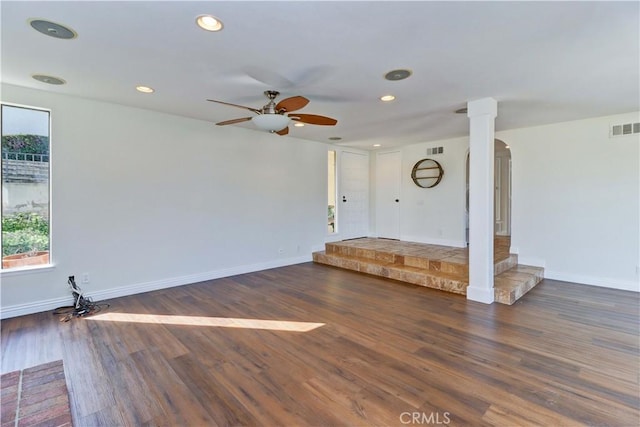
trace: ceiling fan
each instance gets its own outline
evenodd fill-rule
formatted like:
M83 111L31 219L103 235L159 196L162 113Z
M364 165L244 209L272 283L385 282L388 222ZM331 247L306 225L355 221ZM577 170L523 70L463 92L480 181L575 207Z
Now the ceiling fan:
M216 123L216 125L226 125L239 123L251 120L259 128L280 135L287 135L289 131L288 126L291 120L298 122L317 125L331 126L336 125L337 120L329 117L311 114L289 113L303 108L310 102L307 98L300 96L289 97L280 101L276 104L274 99L279 95L279 91L268 90L263 93L270 100L267 104L259 109L248 107L226 102L210 99L208 101L245 109L256 113L256 116L234 119Z

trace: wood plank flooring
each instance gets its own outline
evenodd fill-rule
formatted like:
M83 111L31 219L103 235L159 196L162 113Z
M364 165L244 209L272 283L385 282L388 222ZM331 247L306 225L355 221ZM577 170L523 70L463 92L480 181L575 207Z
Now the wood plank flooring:
M296 265L111 300L111 307L93 318L80 318L62 324L50 312L2 320L2 372L8 372L63 358L75 426L311 426L494 425L505 426L554 425L638 426L640 419L639 297L637 293L545 280L512 306L471 302L462 296L310 263Z

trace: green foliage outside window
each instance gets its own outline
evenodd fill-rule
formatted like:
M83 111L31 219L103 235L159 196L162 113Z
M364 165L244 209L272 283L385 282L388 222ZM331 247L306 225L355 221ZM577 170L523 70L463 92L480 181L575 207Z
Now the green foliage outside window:
M25 135L22 134L18 135L6 135L2 136L2 150L6 151L33 154L42 154L44 155L49 154L49 137L38 135Z
M45 251L49 250L49 224L47 220L41 216L35 213L18 213L16 214L3 216L2 221L2 238L3 246L2 250L3 256L11 255L19 253L25 253L33 251Z

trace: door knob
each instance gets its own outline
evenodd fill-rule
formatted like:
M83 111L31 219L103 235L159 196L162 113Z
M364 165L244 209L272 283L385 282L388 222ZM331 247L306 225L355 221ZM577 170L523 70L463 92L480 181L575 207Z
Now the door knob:
M343 196L342 200L343 202L347 202L347 200L345 196Z

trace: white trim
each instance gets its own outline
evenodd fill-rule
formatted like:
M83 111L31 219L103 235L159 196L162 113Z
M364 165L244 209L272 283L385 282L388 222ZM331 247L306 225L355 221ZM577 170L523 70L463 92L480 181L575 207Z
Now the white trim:
M207 272L135 284L89 293L86 296L98 301L179 286L259 271L313 261L310 254L303 256L276 260L249 265L245 265ZM73 298L69 296L4 307L0 311L0 319L48 311L58 307L73 304Z
M546 262L545 264L545 260L539 258L531 257L523 257L519 255L518 262L518 264L545 268ZM517 252L513 252L511 253L517 254Z
M55 269L55 264L42 264L40 265L29 266L10 269L4 269L0 270L0 277L7 277L23 275L28 274L41 273L50 272Z
M324 242L327 243L329 243L344 240L340 233L336 233L329 235L325 236ZM324 247L324 245L318 245L315 247L319 246Z
M544 276L547 279L563 281L577 283L586 285L603 287L613 289L629 291L640 292L640 281L626 280L579 275L554 271L545 271Z
M15 317L52 310L58 307L73 305L73 298L70 294L68 297L61 297L47 300L31 302L31 303L20 304L7 307L3 307L0 311L0 319Z
M468 300L489 304L493 303L495 299L494 288L487 288L489 289L481 288L476 288L469 286L466 291L466 296Z

